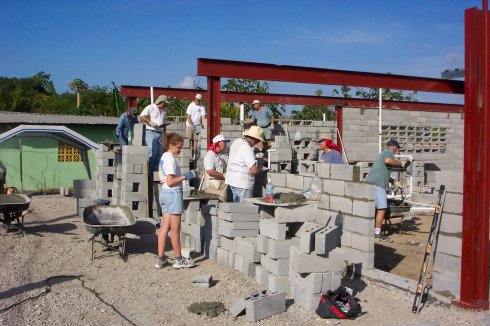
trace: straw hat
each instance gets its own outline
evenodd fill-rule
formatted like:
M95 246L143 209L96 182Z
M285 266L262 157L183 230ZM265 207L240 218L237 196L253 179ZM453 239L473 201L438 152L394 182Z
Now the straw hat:
M164 95L160 95L155 101L154 103L156 104L160 104L160 103L164 102L168 104L169 104L168 97Z
M259 140L263 142L264 141L263 136L263 129L257 126L251 126L250 129L247 130L243 132L243 136L246 136L254 138Z

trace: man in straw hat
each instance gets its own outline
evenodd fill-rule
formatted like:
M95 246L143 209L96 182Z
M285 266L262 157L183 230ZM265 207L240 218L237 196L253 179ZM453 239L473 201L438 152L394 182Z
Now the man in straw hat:
M270 108L263 106L259 100L255 100L252 102L253 108L249 113L249 118L245 122L246 124L259 126L263 132L263 137L266 141L266 146L270 148L272 140L274 127L274 116L273 112ZM262 143L257 146L261 151L263 148Z
M233 196L233 202L239 202L244 199L251 198L255 180L255 175L262 171L257 167L253 148L257 143L264 141L262 128L253 125L251 128L243 132L243 138L235 139L231 145L230 150L226 176L225 177L225 183L229 185Z
M163 95L160 95L153 104L146 106L140 115L140 120L146 124L146 134L145 138L148 149L149 164L148 167L149 172L157 171L160 159L164 151L163 148L163 134L165 133L166 123L166 115L165 108L169 103L167 96Z

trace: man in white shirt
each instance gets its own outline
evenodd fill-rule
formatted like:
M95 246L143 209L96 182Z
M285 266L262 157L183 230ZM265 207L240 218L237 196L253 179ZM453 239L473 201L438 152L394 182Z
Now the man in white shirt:
M227 146L227 142L231 141L220 134L213 138L212 142L209 146L207 151L204 157L203 162L205 172L204 177L204 189L206 192L218 195L220 200L223 202L227 202L227 186L224 181L226 169L226 162L220 154L224 152Z
M146 106L140 115L140 120L146 124L146 134L145 138L148 149L149 165L149 172L156 171L158 170L159 161L164 151L163 146L163 134L165 133L166 123L166 115L165 108L169 103L167 96L163 95L160 95L153 104Z
M234 140L230 148L228 164L225 179L225 183L229 185L233 195L233 202L239 202L244 199L252 197L252 193L255 180L255 175L262 171L257 167L253 148L257 143L264 141L262 128L253 125L251 128L243 132L243 138L239 138Z
M186 123L185 137L189 139L192 142L194 157L195 160L197 157L197 147L198 141L202 127L204 123L204 118L206 114L205 107L201 104L202 98L202 94L196 94L194 101L189 104L186 111L187 116Z

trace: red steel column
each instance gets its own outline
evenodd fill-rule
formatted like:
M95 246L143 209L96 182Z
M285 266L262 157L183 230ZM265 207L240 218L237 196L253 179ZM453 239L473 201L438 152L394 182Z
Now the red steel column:
M131 107L137 108L137 98L135 97L129 97L128 100L128 108Z
M342 142L344 141L343 136L343 107L341 106L336 106L335 108L336 116L337 128L341 138L342 138ZM341 144L339 139L337 139L337 146L341 147ZM342 155L342 151L340 151L341 157Z
M462 249L461 280L461 291L459 301L453 301L454 304L464 308L473 310L488 309L488 262L490 179L490 133L488 129L490 125L490 111L489 102L490 74L489 57L490 53L489 42L490 32L488 24L489 18L489 12L472 8L465 11L465 84L464 149L463 218ZM484 10L488 7L484 5Z
M208 109L209 111L207 115L207 137L208 145L210 144L214 136L220 133L220 95L221 91L220 86L220 77L208 76L208 84L207 88L208 102Z

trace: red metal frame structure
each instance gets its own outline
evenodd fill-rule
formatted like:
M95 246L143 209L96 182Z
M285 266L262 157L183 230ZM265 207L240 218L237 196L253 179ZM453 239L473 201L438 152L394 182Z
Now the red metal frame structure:
M490 133L488 129L490 125L490 65L489 61L490 55L490 28L489 24L490 18L487 0L483 0L483 10L472 8L465 11L465 111L464 128L465 132L463 212L461 283L460 299L452 303L467 309L488 309L488 263L490 179L489 169L490 165Z

